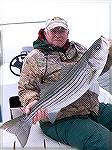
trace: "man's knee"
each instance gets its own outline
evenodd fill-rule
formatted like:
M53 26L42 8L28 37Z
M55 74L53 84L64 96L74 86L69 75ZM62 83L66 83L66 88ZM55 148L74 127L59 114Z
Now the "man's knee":
M93 134L91 134L91 136L86 139L83 144L83 149L86 150L111 150L112 148L112 134L109 130L107 134L105 133L97 132Z
M100 124L97 123L89 119L84 119L86 120L79 120L79 124L76 129L76 123L75 121L72 127L71 125L71 129L67 132L69 133L68 136L68 143L73 147L80 148L78 149L85 150L108 150L112 149L112 133L106 128Z

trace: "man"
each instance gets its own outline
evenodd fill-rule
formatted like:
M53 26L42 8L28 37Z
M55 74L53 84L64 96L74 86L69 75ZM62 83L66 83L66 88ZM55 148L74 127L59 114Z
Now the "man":
M59 80L61 75L60 71L65 65L65 67L70 64L75 65L81 57L86 50L87 49L77 42L70 42L68 39L69 30L67 22L62 18L58 17L54 17L54 18L47 20L45 29L41 29L37 40L33 42L34 50L26 57L23 65L20 79L18 84L19 94L20 99L22 104L24 108L25 113L30 114L30 108L39 100L41 89L40 84L44 84L44 83L48 84L53 83ZM108 150L112 149L112 109L112 105L110 104L99 103L98 96L98 91L93 91L90 89L76 101L69 105L61 109L59 113L57 114L55 122L52 124L49 120L48 113L47 109L42 109L38 110L36 115L33 118L33 122L35 125L38 120L40 122L40 126L45 134L54 139L58 141L76 148L83 150ZM103 71L104 72L110 68L111 64L109 63L112 59L110 55L109 55L106 66Z

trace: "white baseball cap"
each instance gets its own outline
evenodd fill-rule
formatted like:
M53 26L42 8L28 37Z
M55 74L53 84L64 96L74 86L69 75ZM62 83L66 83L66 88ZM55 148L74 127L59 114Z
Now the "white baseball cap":
M53 17L55 18L49 19L46 21L46 29L49 30L54 29L56 27L62 27L66 29L66 30L70 30L68 29L68 25L66 21L62 18L58 17Z

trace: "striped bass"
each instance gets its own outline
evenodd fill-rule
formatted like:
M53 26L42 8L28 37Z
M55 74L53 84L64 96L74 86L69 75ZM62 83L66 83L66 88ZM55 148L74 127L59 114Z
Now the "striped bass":
M16 135L22 147L26 145L30 132L32 124L32 119L36 113L40 108L47 108L49 115L59 111L61 108L65 107L75 101L83 95L97 79L101 73L105 65L107 60L108 54L109 45L107 40L102 36L100 38L95 41L92 45L84 54L81 58L78 63L73 66L66 72L68 73L63 76L63 78L52 85L47 89L45 93L41 93L40 98L40 100L35 103L36 104L32 106L31 111L29 115L23 114L23 115L16 118L8 121L3 124L0 128L2 128L11 133ZM51 120L52 124L55 120L54 116Z

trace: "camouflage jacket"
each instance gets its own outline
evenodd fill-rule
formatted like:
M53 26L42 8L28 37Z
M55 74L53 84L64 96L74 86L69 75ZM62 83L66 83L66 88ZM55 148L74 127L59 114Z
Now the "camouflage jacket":
M40 85L44 84L44 83L49 85L50 83L58 81L61 77L60 70L62 70L67 67L65 66L73 65L78 62L81 57L86 50L86 48L81 45L80 44L72 41L69 47L66 51L65 54L61 52L53 52L49 55L45 56L41 49L35 49L33 50L25 57L24 62L22 68L20 79L18 83L19 97L21 102L23 106L25 106L30 102L34 100L39 100L41 90L41 86ZM98 94L90 90L89 90L77 100L73 103L61 109L57 116L57 120L67 117L75 115L86 115L91 113L92 112L96 114L98 114L99 108Z

